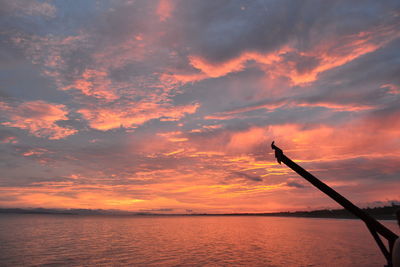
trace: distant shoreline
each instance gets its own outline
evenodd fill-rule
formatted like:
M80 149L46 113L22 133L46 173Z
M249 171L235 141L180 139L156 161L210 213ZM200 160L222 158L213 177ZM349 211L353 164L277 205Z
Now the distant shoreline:
M169 213L135 212L131 212L116 210L102 210L98 209L94 210L88 209L54 209L34 208L30 209L16 208L0 208L0 214L35 214L58 215L91 215L124 216L258 216L281 217L313 218L323 218L346 219L355 219L357 218L346 210L342 209L335 209L329 210L329 209L309 211L281 212L263 213L224 213L220 214L200 213L177 214ZM400 209L400 205L393 205L390 206L371 208L362 209L367 213L376 219L381 220L396 220L395 212Z

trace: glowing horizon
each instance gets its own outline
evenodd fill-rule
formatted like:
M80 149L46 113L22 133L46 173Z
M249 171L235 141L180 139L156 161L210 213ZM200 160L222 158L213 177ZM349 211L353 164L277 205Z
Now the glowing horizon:
M1 73L3 81L0 91L0 155L2 160L0 179L0 207L20 207L114 209L133 211L156 210L175 213L260 212L286 211L338 207L335 203L285 166L277 164L270 146L273 140L294 160L353 202L362 206L383 204L400 200L400 77L398 48L400 44L400 6L397 1L350 3L320 1L312 4L293 1L203 1L156 0L118 2L100 1L72 3L65 1L6 1L1 5L2 19Z

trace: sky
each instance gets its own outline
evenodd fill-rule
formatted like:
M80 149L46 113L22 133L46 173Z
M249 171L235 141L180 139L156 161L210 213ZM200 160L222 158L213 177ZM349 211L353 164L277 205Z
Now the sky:
M265 212L339 208L337 204L285 166L277 164L270 146L273 140L289 157L359 206L386 205L400 200L400 2L396 0L376 1L313 1L225 0L47 1L0 0L0 207L21 207L108 209L165 213L190 213Z

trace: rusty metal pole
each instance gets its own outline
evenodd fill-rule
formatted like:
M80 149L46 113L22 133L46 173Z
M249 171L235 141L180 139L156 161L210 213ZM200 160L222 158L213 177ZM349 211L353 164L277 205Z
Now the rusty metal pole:
M392 261L391 257L394 243L398 236L390 230L384 226L375 219L365 212L356 206L351 202L327 185L308 172L300 166L287 157L280 148L279 148L272 142L271 146L275 151L275 156L279 164L284 163L290 168L323 192L333 199L347 210L362 220L367 226L373 236L379 247L386 259L388 263L388 267L392 267ZM388 242L389 248L386 247L380 238L378 234L385 238Z

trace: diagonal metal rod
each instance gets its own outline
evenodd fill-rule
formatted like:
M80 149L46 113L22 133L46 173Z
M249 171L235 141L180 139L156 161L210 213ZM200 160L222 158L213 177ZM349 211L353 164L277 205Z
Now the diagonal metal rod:
M392 262L391 257L394 243L398 236L390 230L376 220L368 214L356 206L351 202L327 185L308 172L300 166L284 155L283 151L272 142L271 146L275 151L275 156L279 164L284 163L293 170L312 184L333 199L347 210L362 220L367 226L374 238L386 259L388 263L388 267L392 267ZM389 249L384 245L378 234L388 240Z

